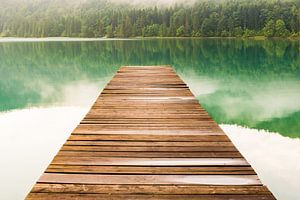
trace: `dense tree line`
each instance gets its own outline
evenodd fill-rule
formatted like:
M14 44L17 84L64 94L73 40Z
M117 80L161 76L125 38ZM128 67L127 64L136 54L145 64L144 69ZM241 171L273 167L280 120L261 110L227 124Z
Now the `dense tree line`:
M6 36L29 37L56 37L60 36L77 37L139 37L137 36L149 37L157 36L164 37L199 37L203 36L208 37L244 37L259 36L274 37L299 36L300 1L296 0L259 0L247 1L249 0L199 1L192 5L175 5L166 7L135 7L124 4L111 3L106 0L89 0L78 3L63 5L61 3L67 1L46 0L28 0L28 2L16 4L10 3L2 3L0 6L0 36Z

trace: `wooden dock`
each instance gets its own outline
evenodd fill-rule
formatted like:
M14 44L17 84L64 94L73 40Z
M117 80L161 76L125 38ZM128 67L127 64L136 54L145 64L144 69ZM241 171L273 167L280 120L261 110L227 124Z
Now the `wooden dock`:
M27 199L97 199L105 200L110 199L132 199L136 200L151 199L175 199L236 200L271 200L275 199L267 187L262 184L254 170L236 148L227 136L200 105L187 86L169 66L132 67L122 67L107 85L90 110L65 143L46 170L34 186Z

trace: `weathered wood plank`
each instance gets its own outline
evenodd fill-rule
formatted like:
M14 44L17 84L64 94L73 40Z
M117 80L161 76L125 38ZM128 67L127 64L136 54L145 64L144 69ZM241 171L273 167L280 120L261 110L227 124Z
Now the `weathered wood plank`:
M151 185L164 185L168 184L193 185L261 185L261 183L256 175L124 175L126 174L118 175L80 174L73 174L51 173L44 173L37 182L40 183L64 183L87 184L127 184L138 185L142 184Z
M203 135L182 134L170 135L162 133L153 134L143 134L143 131L131 134L126 132L122 134L116 131L111 132L97 131L74 131L70 137L69 136L69 140L95 140L93 141L100 140L116 140L137 141L221 141L229 141L228 137L224 135L218 135L214 133L210 134L204 132Z
M276 199L270 194L264 195L141 195L125 195L97 194L73 194L63 193L65 194L58 193L60 194L52 193L31 193L28 197L29 200L50 200L48 199L55 200L55 199L60 200L62 199L67 200L81 199L88 200L109 200L107 199L122 200L126 199L129 200L147 200L152 199L158 200L156 199L165 200L173 199L180 200L216 200L272 200Z
M231 185L227 186L214 186L192 185L135 185L111 185L79 184L57 184L41 183L37 183L34 187L32 191L36 192L73 193L88 193L103 194L107 193L114 194L155 194L162 195L171 194L178 195L182 194L199 195L208 195L212 194L221 195L228 195L232 194L239 195L245 195L270 194L269 190L264 186L235 186Z
M67 150L69 151L61 150L62 151L58 152L57 156L62 156L89 157L121 157L142 158L240 158L243 156L237 151L220 151L214 152L210 151L192 152L156 152L143 151L135 152L125 151L119 152L113 151L115 152L109 151L105 152L105 151L100 152L90 151L75 151Z
M52 163L47 169L46 172L53 173L85 173L92 174L90 173L103 174L226 174L249 175L255 175L254 171L249 165L241 166L194 166L196 167L186 166L182 167L174 166L169 167L167 166L160 167L154 166L120 166L86 165L78 165L56 164Z
M175 146L168 147L144 146L146 147L138 146L76 146L64 145L61 150L67 150L88 151L96 151L94 152L101 151L138 151L167 152L172 152L170 151L176 152L180 152L189 151L187 152L196 151L196 152L203 151L214 151L212 152L219 151L237 151L237 150L234 146L230 147L226 146L219 146L213 147L209 146L189 147L173 147Z
M235 165L242 166L249 166L248 162L242 158L135 158L101 157L66 157L56 156L52 162L52 164L58 164L81 165L112 165L135 166L231 166Z
M159 142L155 141L150 142L144 141L82 141L78 140L74 141L73 140L69 140L64 144L66 145L70 145L99 146L155 146L159 147L161 146L186 147L192 147L207 146L205 147L212 146L233 146L233 145L230 141L224 142L199 142L195 141L183 142Z
M97 126L93 125L88 125L80 124L73 132L73 134L110 134L108 135L118 134L127 135L125 134L136 135L145 136L150 135L154 135L157 137L172 136L176 137L185 136L190 136L205 137L214 136L217 138L221 138L223 137L228 138L221 130L220 128L215 127L214 130L208 128L194 129L177 129L172 130L168 129L154 129L140 127L142 128L136 128L126 129L125 127L112 130L113 129L99 129Z

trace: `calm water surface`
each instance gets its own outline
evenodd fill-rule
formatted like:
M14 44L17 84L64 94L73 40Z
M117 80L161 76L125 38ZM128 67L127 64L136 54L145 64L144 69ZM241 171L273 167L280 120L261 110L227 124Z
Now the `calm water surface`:
M227 124L222 126L258 173L263 181L279 199L300 199L298 192L300 188L300 68L299 41L277 40L266 40L262 41L233 39L149 39L145 40L114 40L92 41L57 41L37 42L33 41L19 42L0 40L0 135L4 142L0 150L7 170L20 175L12 179L6 173L1 174L7 182L12 181L0 195L12 199L22 199L31 186L48 164L70 132L74 128L103 87L121 65L153 65L170 64L190 87L202 105L219 124ZM15 182L20 182L16 188ZM25 167L19 167L25 163Z

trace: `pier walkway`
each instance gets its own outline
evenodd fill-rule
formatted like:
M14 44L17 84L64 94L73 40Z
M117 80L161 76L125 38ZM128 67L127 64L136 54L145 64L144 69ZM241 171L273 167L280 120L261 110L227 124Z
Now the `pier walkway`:
M102 200L113 199L130 199L134 200L153 199L176 199L235 200L271 200L275 199L267 187L262 184L254 170L236 148L227 136L200 105L187 86L174 71L170 66L154 66L132 67L121 67L117 73L107 85L82 121L75 129L28 195L26 199L98 199Z

